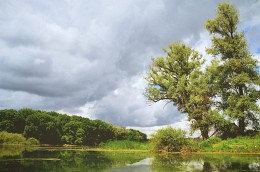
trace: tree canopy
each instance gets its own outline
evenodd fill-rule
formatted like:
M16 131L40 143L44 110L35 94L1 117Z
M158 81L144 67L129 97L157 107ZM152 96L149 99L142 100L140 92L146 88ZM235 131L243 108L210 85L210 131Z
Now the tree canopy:
M110 140L123 140L140 141L138 142L146 141L147 137L146 134L142 133L139 131L131 129L127 129L123 127L119 126L113 126L112 124L99 120L90 120L90 119L78 116L69 116L65 114L60 114L56 112L48 112L39 110L25 109L18 110L10 109L6 109L4 110L0 110L0 131L6 131L12 133L16 133L23 134L24 137L29 138L33 137L39 140L43 144L50 144L54 145L67 144L83 145L94 146L106 142ZM120 133L117 131L120 130Z
M209 137L209 131L212 129L224 135L233 130L242 136L247 126L253 126L256 131L259 126L259 114L260 110L257 102L260 96L259 88L260 82L260 78L257 69L258 62L253 58L249 51L246 39L243 32L238 32L238 13L234 6L228 3L223 3L218 6L216 13L216 18L206 21L206 28L212 36L212 46L205 51L213 57L211 64L207 66L202 70L205 60L197 51L179 42L170 44L168 48L164 50L167 56L163 57L152 58L152 63L146 78L148 85L145 92L146 97L150 100L154 102L165 100L172 103L176 106L180 112L188 114L188 120L191 121L191 127L192 131L199 129L204 140ZM229 132L227 128L230 128Z
M218 89L218 95L222 100L218 102L219 108L223 113L233 119L238 121L239 134L243 135L246 127L250 124L254 127L259 127L259 119L258 119L260 110L257 101L260 97L260 93L258 88L256 87L260 85L260 78L257 69L258 61L252 58L252 55L249 51L245 36L243 32L238 32L238 24L239 22L238 13L234 6L228 3L223 3L218 6L216 17L217 18L208 20L205 25L207 30L209 31L212 36L212 46L207 49L207 53L215 57L220 61L217 66L218 72L214 74L216 75L215 83Z

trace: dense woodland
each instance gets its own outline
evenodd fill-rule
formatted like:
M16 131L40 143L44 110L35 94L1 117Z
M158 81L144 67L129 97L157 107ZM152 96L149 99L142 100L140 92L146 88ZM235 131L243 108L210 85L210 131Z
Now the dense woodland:
M119 126L113 126L112 124L99 120L90 120L90 119L78 116L69 116L65 114L60 114L56 112L48 112L39 110L25 109L18 110L10 109L0 110L0 131L5 131L11 133L18 133L22 134L25 138L29 138L33 137L39 140L41 144L50 144L54 145L69 144L82 145L95 146L108 141L115 140L123 140L140 141L138 142L146 141L147 137L146 134L142 133L139 131L131 129L127 129L123 127Z

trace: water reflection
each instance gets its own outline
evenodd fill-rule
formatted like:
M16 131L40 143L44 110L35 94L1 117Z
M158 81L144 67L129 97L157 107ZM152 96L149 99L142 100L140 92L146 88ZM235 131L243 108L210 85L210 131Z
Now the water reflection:
M151 169L150 165L153 159L154 158L148 158L144 159L136 163L130 164L125 165L127 166L120 167L116 167L109 170L106 172L150 172L151 170Z
M193 171L197 172L226 171L260 171L260 155L241 155L227 154L223 155L215 154L200 155L196 154L183 155L177 154L179 155L173 155L169 154L167 155L156 155L151 165L153 171L163 172L172 171Z
M69 150L28 148L20 146L0 146L0 171L66 171L90 171L97 172L101 171L114 172L126 172L130 171L132 172L139 171L150 172L185 171L207 172L214 171L260 171L260 155L234 155L206 154L208 155L192 154L183 155L177 154L153 155L142 153L138 153L98 152L90 152L78 150Z
M76 150L65 150L53 149L49 150L43 149L36 149L32 151L27 149L23 147L14 147L0 146L0 171L60 171L64 172L69 171L91 171L95 172L104 171L112 168L124 166L128 164L133 164L142 160L146 158L148 154L138 153L115 153L111 152L107 153L101 152L91 152Z

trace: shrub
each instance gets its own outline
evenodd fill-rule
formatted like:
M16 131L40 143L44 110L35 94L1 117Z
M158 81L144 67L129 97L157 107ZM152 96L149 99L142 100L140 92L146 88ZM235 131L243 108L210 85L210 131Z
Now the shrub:
M30 138L28 138L26 142L26 144L31 145L39 145L39 143L40 145L39 140L36 139L32 137Z
M179 129L175 129L171 127L166 127L168 128L160 129L154 134L152 136L150 140L151 147L152 151L159 152L174 152L181 151L181 149L187 147L188 143L188 141L186 137L186 131Z
M4 132L0 132L0 144L18 144L26 141L25 137L24 137L20 134L10 133L3 131Z
M199 145L198 141L197 141L193 139L189 139L188 142L187 146L186 146L180 151L185 152L195 152L199 151Z

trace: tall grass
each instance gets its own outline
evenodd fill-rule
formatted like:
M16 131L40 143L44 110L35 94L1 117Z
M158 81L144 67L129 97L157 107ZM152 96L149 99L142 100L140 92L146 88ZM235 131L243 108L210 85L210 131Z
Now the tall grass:
M116 141L110 141L101 145L100 148L106 149L119 150L148 150L148 142L140 142L125 140L120 140Z
M249 153L253 153L260 152L260 136L256 136L258 137L239 137L231 139L224 140L216 139L213 141L209 139L205 141L199 143L200 151L209 152L227 152L240 153L244 152L244 153L248 152Z

